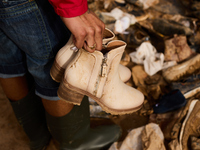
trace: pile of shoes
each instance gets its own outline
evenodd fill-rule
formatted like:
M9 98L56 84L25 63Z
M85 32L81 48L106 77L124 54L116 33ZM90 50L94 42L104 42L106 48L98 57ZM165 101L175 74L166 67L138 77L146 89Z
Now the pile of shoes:
M161 131L163 135L156 136L161 142L159 150L163 149L178 150L195 150L200 149L200 64L200 33L199 14L200 2L196 0L189 1L187 0L176 0L172 1L162 0L88 0L88 5L105 24L106 28L103 41L104 49L100 52L89 53L82 49L77 50L74 46L71 37L68 43L61 49L56 57L51 73L52 78L58 82L61 82L58 94L61 99L71 103L79 105L84 94L90 97L90 103L91 117L109 118L111 115L116 116L134 113L142 117L147 117L151 126L156 124L161 128L157 131L157 126L152 126L149 129L149 124L145 123L143 127L139 127L140 134L146 130L155 129L156 134ZM136 138L142 138L134 129L128 128L129 133L121 144L125 143ZM137 150L147 149L151 150L151 143L147 146L148 141L151 137L146 137ZM109 150L122 150L124 146L119 147L120 143L114 143ZM70 99L72 94L77 99Z

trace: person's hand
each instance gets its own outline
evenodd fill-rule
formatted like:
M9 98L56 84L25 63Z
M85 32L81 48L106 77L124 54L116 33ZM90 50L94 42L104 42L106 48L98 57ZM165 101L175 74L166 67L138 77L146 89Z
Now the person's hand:
M103 34L105 27L105 25L92 11L88 10L87 12L82 15L76 17L68 18L61 17L61 18L67 27L72 33L74 36L74 43L77 48L81 48L84 47L84 49L90 52L92 52L95 50L102 50L102 44Z

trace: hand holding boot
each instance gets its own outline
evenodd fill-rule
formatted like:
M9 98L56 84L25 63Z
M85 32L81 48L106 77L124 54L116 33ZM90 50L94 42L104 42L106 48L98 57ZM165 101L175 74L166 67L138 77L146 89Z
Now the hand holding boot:
M84 49L90 52L94 52L94 50L100 50L102 49L102 45L103 33L105 28L105 24L95 15L95 13L88 9L89 10L85 13L81 15L76 17L68 18L61 17L61 18L69 30L71 31L74 36L74 43L78 49L84 47Z

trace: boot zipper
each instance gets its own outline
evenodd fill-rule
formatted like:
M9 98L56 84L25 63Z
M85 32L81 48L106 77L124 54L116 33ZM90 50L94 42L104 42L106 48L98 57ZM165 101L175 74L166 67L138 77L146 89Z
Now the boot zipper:
M105 55L102 61L101 70L101 77L107 77L107 59L106 55Z
M107 63L107 59L106 55L105 55L102 60L101 68L100 73L98 77L95 85L95 89L93 93L95 96L97 93L98 88L101 78L103 77L107 77L107 65L108 67Z

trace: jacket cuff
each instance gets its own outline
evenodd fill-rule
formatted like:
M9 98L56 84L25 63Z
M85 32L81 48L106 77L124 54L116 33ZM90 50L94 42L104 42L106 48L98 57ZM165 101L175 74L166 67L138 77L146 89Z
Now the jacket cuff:
M69 18L79 16L85 13L88 9L88 7L87 0L83 0L83 3L80 5L75 7L69 8L68 9L67 5L62 5L62 7L58 8L60 7L57 7L50 2L53 6L56 13L58 15L62 17Z

